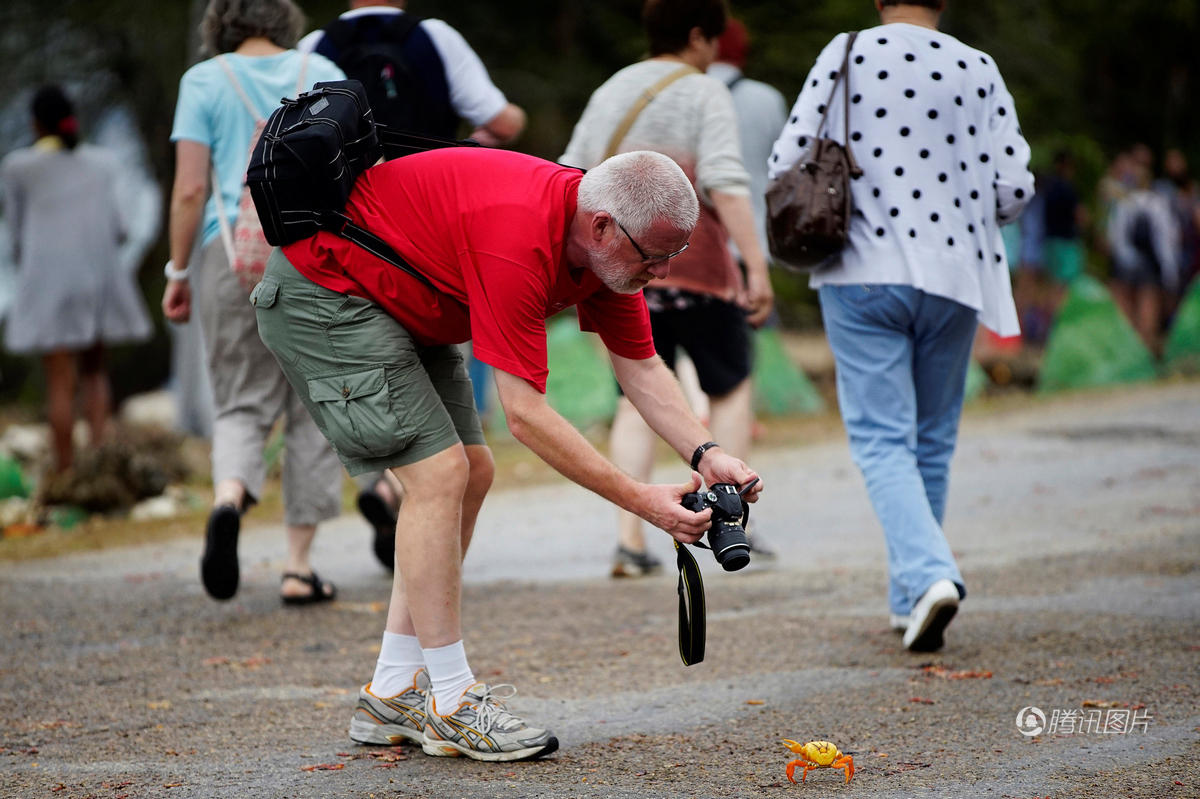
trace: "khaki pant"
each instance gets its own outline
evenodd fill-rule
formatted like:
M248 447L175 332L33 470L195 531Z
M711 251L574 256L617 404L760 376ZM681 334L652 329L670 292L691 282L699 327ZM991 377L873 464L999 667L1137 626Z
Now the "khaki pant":
M286 524L311 526L340 514L342 470L337 458L259 336L254 311L243 286L231 270L219 238L204 248L199 272L193 276L194 303L204 336L214 400L212 475L214 484L229 478L241 481L252 501L260 497L266 473L264 450L268 436L277 419L284 415L283 498Z

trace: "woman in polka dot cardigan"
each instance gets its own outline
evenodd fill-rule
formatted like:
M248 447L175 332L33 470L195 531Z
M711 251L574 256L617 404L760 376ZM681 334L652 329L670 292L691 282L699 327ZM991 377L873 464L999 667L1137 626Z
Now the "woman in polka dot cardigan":
M941 527L969 360L977 321L1005 337L1019 332L999 226L1014 221L1034 193L1028 146L1020 133L1013 101L991 57L936 30L944 0L876 1L882 25L859 33L849 57L849 131L843 131L843 91L839 80L848 34L838 34L819 55L768 163L772 179L804 157L829 102L826 136L850 145L864 173L850 185L854 207L846 249L812 275L810 284L818 289L826 332L836 360L839 403L852 450L885 533L889 566L889 600L893 627L904 632L903 645L913 651L934 651L943 645L943 632L967 592Z

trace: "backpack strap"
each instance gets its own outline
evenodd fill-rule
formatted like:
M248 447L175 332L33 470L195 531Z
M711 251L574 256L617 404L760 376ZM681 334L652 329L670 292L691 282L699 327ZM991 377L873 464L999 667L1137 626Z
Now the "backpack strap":
M302 60L294 92L298 96L306 87L306 74L309 61L310 53L304 52L302 55Z
M669 73L641 93L614 131L610 139L602 160L605 160L615 154L637 118L645 107L662 91L676 81L690 74L699 73L699 69L686 64L678 69Z
M235 260L235 251L232 228L228 220L221 190L220 179L215 163L210 158L210 168L212 185L211 190L215 203L219 226L219 234L231 268ZM265 121L253 104L223 54L216 55L216 61L225 73L239 98L254 119L257 125L264 125ZM309 53L303 53L295 90L295 94L299 95L305 86L305 78L309 61Z
M264 118L259 112L245 91L223 54L216 56L215 60L225 73L240 100L256 122L263 122ZM302 76L304 70L302 66Z
M436 287L426 276L411 265L381 238L351 221L344 213L324 213L317 216L318 226L322 229L344 238L408 274L432 290L437 291Z

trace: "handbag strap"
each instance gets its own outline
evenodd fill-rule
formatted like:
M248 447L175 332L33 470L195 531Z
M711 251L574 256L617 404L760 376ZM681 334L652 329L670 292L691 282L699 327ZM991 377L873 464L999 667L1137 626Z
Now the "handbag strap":
M850 103L850 56L852 47L858 35L858 31L851 31L848 36L841 69L827 99L822 116L817 128L818 139L820 132L825 126L831 107L833 98L838 86L838 82L842 81L844 114L844 143L843 147L846 152L853 177L858 177L863 174L854 157L850 143L849 107Z
M662 91L676 81L692 73L701 73L695 67L685 64L678 69L666 75L642 92L616 128L611 137L602 160L605 160L615 154L637 118L647 105Z

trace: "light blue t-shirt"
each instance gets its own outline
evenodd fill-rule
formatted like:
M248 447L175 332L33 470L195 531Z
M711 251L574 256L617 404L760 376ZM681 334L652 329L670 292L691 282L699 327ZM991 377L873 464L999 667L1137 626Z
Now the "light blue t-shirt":
M214 58L193 65L181 78L171 141L189 140L208 146L220 183L220 190L230 224L235 222L251 141L257 121L239 97L226 72ZM262 119L266 119L284 97L295 97L304 57L294 49L268 56L249 56L227 53L222 57ZM309 90L315 82L345 79L344 73L330 61L319 55L310 54L304 67L302 92ZM220 227L214 199L210 197L205 207L201 241L206 244L219 234Z

